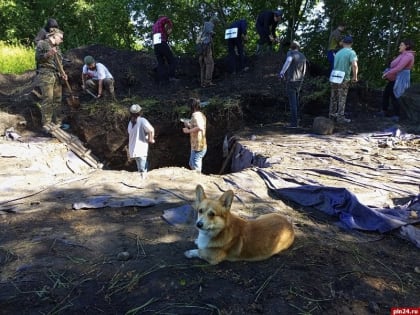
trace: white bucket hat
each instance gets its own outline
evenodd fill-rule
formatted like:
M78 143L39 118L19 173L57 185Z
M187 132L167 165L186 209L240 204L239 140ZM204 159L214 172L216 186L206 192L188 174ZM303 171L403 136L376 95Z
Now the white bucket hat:
M140 105L136 104L132 104L134 105L131 105L130 110L130 112L135 114L140 113L142 109Z

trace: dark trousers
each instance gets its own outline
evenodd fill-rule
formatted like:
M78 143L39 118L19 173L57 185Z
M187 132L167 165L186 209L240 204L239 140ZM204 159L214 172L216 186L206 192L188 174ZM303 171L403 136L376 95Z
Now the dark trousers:
M271 46L272 43L271 42L269 37L270 36L265 33L265 29L264 26L257 24L256 26L257 32L259 36L258 44L261 45L267 45Z
M245 60L244 47L243 42L241 38L237 38L235 39L229 39L228 42L228 69L230 73L233 73L241 71L244 68L245 64Z
M396 81L388 81L388 82L383 92L382 101L382 109L385 113L388 110L389 104L390 99L393 106L394 112L394 114L399 117L400 112L400 104L399 100L395 97L393 90L395 82Z
M157 59L158 65L157 71L158 75L158 81L166 81L170 78L174 78L175 74L176 60L169 46L166 42L161 42L163 43L154 45L154 49L155 55Z
M300 115L299 111L300 111L299 93L302 85L301 81L290 81L286 83L286 89L289 102L290 110L291 114L290 125L293 126L298 126L298 119Z
M328 50L327 53L327 59L330 65L329 71L329 75L330 74L334 67L334 62L336 51L337 50Z

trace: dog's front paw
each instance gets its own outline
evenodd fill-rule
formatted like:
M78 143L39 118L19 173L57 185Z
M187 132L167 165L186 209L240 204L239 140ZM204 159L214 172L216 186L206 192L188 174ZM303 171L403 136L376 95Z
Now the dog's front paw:
M190 258L192 258L199 257L198 252L198 250L196 249L192 249L194 250L189 250L184 252L185 257Z

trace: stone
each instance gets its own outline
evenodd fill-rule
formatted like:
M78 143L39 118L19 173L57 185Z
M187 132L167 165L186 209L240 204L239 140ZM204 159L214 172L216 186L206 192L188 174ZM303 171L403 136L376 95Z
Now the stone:
M314 119L313 126L313 132L316 134L325 135L329 135L333 134L334 128L334 123L331 119L321 116L319 116Z

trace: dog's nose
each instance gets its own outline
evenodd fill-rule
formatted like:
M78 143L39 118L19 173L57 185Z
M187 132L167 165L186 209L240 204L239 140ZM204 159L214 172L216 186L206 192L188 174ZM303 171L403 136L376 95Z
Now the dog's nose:
M200 221L199 220L196 224L197 228L202 228L203 227L203 223Z

